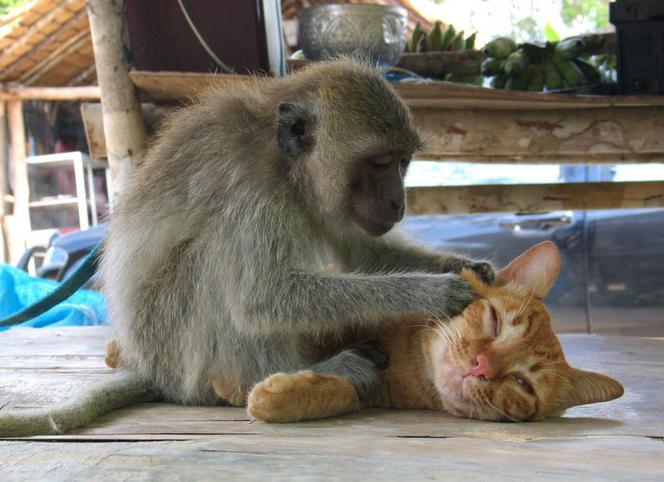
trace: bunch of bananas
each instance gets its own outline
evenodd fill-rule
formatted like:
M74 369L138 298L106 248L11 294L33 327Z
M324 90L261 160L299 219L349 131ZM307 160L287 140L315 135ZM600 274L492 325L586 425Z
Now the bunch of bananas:
M432 29L428 32L421 28L419 23L416 24L411 37L406 43L406 53L438 52L439 51L455 51L472 50L475 48L476 32L465 38L464 30L457 32L454 26L450 25L444 30L440 21L436 21Z
M506 88L516 90L541 91L553 91L597 84L601 81L601 76L596 67L586 59L597 53L604 46L605 38L600 35L585 35L567 38L558 42L548 42L544 45L529 43L516 44L512 39L503 37L495 39L487 44L483 50L486 57L481 67L481 73L487 77L492 77L491 86L497 88Z
M411 37L406 44L406 53L441 52L451 52L470 51L475 50L476 36L476 32L466 37L463 30L457 31L453 25L449 25L444 30L441 22L437 20L431 30L427 32L417 23L414 29ZM442 80L480 85L483 83L483 76L479 74L460 74L448 73L442 77Z

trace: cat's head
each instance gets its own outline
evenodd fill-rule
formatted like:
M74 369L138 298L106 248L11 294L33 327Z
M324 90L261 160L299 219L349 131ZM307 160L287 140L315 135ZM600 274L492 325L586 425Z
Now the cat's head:
M486 420L509 421L533 421L561 413L567 408L578 405L612 400L623 395L623 388L619 382L607 376L573 368L565 360L561 346L551 327L550 316L542 301L558 276L560 265L560 254L554 243L544 242L533 247L518 257L499 273L495 286L486 286L471 272L462 273L480 296L462 314L445 323L441 323L434 328L436 336L430 338L425 352L431 368L431 374L445 409L455 415Z

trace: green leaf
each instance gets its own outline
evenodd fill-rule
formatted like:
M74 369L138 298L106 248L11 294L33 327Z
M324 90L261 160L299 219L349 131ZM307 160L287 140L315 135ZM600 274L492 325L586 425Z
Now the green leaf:
M548 21L543 28L543 34L546 40L550 42L556 42L560 40L560 36L551 25Z

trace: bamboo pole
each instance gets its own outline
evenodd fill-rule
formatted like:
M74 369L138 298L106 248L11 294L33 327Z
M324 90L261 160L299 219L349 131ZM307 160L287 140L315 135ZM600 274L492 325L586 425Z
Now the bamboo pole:
M104 123L104 131L112 182L112 199L116 197L142 157L145 148L146 132L134 86L128 75L128 68L125 63L123 31L124 14L123 7L123 0L87 0L87 7L98 78L100 89Z
M27 237L30 229L29 208L29 190L24 122L22 107L22 100L14 100L8 101L8 115L11 138L11 147L13 167L13 182L14 196L13 219L11 224L10 257L13 264L18 260L26 246Z
M6 263L9 258L9 254L7 250L8 245L5 237L6 233L5 223L6 205L5 199L8 193L7 172L8 174L7 165L8 158L7 153L8 147L6 125L6 107L5 103L0 101L0 263Z
M27 87L19 85L12 85L10 84L0 91L0 101L21 100L39 100L62 101L87 100L98 100L101 96L100 88L96 86L62 87Z

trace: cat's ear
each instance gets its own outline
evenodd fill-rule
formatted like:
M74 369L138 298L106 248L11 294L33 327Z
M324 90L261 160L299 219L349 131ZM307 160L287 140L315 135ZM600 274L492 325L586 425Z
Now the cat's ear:
M561 412L568 408L579 405L609 401L618 398L624 394L624 387L616 380L608 376L592 372L571 368L566 378L568 381L564 384L561 392L557 400L552 408L552 412Z
M532 247L509 263L498 275L498 284L506 284L513 281L525 287L537 297L544 298L554 283L558 276L560 269L560 253L557 247L553 242L545 241Z

